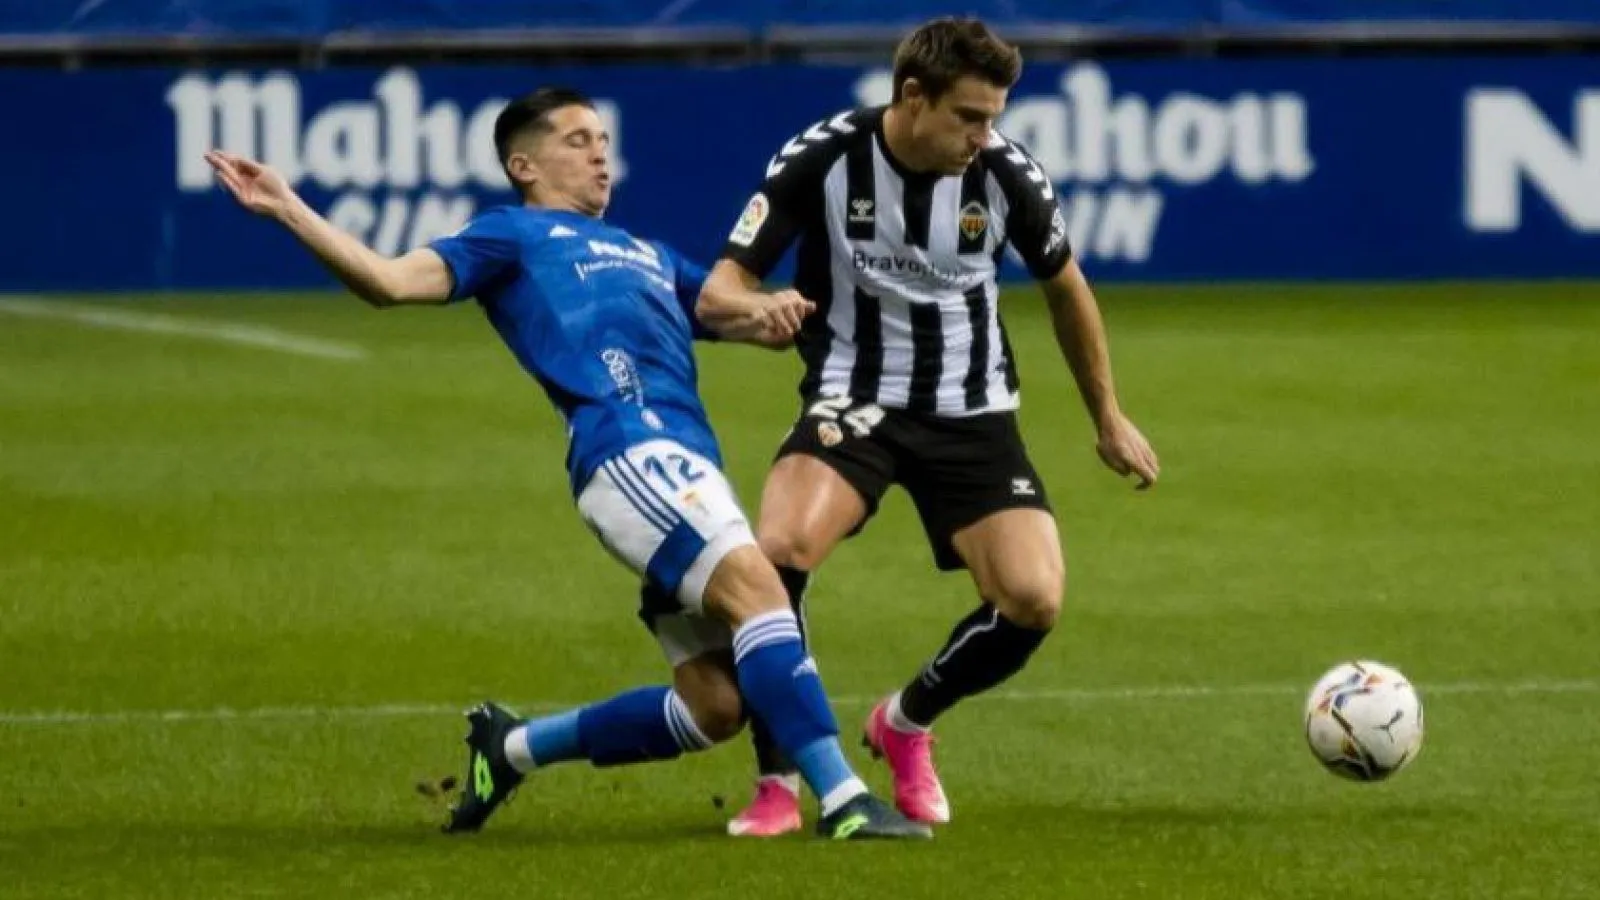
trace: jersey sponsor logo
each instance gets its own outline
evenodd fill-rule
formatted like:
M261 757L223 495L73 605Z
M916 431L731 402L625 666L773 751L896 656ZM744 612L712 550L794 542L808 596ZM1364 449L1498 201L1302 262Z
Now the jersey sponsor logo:
M1080 256L1093 260L1146 263L1156 251L1168 199L1225 179L1250 188L1299 183L1313 176L1316 166L1308 140L1312 111L1305 95L1284 90L1239 91L1229 96L1205 96L1190 90L1166 93L1117 90L1106 67L1086 62L1060 68L1056 92L1013 92L996 129L1011 140L996 137L990 147L1021 145L1028 153L1005 154L1046 202L1056 202L1047 187L1059 187L1065 214L1063 232ZM855 83L855 102L864 106L888 103L892 89L892 73L879 70L866 73ZM1542 142L1540 135L1520 126L1528 117L1503 116L1497 133L1503 144L1533 146ZM1534 165L1532 148L1516 158L1521 168L1552 176L1557 170L1577 168L1559 158ZM1510 184L1494 164L1484 185ZM1505 221L1505 203L1485 201L1485 206ZM1569 159L1600 157L1600 150L1565 153ZM1567 197L1600 197L1568 187ZM1600 199L1587 208L1600 209Z
M763 193L758 192L749 199L729 238L730 242L740 246L749 246L755 239L768 217L770 209L768 200Z
M970 241L975 241L983 235L988 227L988 216L986 210L980 203L974 201L961 208L958 225L961 235Z
M494 120L508 101L497 97L473 104L425 96L423 79L412 69L397 66L376 75L365 95L326 97L313 105L294 72L186 74L172 82L164 98L173 116L176 186L185 193L214 193L215 177L203 158L206 150L218 148L260 160L278 170L293 187L314 189L307 198L334 224L385 255L395 255L457 231L474 217L480 200L505 203L513 197L496 154L493 138ZM623 180L626 167L620 156L620 118L614 101L598 100L595 108L612 137L614 183Z
M647 266L657 270L662 268L658 253L647 244L634 240L635 247L625 247L606 241L591 239L586 242L591 252L600 257L611 257Z
M958 287L982 281L985 277L983 272L971 272L959 269L947 269L925 260L890 254L878 255L858 248L852 254L852 266L857 273L873 273L892 276L906 276L929 279L945 286Z
M573 266L580 278L586 281L594 274L611 270L623 270L643 276L659 288L670 293L676 289L673 283L665 277L659 255L652 246L633 238L634 247L628 247L602 240L589 239L586 245L595 258L587 261L576 261Z

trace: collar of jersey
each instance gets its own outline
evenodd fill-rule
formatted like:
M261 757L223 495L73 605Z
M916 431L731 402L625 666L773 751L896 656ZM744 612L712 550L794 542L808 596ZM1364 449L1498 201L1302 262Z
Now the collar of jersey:
M905 166L892 152L887 142L884 131L885 114L876 116L873 126L873 136L883 157L894 171L906 182L935 182L946 176L936 172L916 172Z
M579 222L604 224L603 216L598 217L579 212L575 210L561 209L528 204L524 204L523 208L532 212L548 215L568 218Z

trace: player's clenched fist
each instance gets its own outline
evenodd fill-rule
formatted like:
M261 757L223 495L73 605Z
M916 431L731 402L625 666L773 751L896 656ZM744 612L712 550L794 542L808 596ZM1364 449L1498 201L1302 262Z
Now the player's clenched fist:
M770 294L767 301L767 315L769 332L785 340L791 339L800 329L806 316L815 310L815 304L805 298L795 290L787 289Z

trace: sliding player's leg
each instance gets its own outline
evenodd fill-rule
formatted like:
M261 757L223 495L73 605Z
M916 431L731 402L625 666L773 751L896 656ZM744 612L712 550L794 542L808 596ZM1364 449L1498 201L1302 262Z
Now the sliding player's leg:
M824 807L820 832L835 838L926 837L930 833L872 797L844 759L832 714L775 570L762 554L725 478L708 461L666 440L637 446L603 466L579 496L579 510L610 551L645 579L659 594L675 598L689 632L655 628L670 658L675 644L713 665L676 666L684 692L664 687L641 688L581 709L524 723L503 708L488 703L469 713L469 768L463 796L453 810L447 831L476 831L533 767L584 758L599 766L672 758L736 733L744 710L715 672L719 664L726 679L728 657L715 652L719 640L730 649L739 696L770 724L780 747L796 764ZM648 459L672 456L677 479L648 475L669 470ZM699 718L685 701L685 692L701 707Z
M744 717L728 650L726 629L718 623L705 623L714 627L699 630L712 634L704 651L675 663L673 684L639 687L593 704L526 720L502 705L487 701L467 714L469 754L465 784L444 828L448 832L476 831L534 770L573 761L587 761L598 768L669 759L708 748L739 733ZM673 638L677 647L692 647L696 629L691 624Z

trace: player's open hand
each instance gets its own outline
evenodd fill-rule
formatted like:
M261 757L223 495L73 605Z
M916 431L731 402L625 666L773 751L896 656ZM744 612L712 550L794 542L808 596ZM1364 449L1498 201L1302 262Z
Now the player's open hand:
M205 158L215 171L218 178L239 203L253 212L267 216L277 216L288 208L295 195L282 175L271 167L250 159L224 151L214 150L206 152Z
M1147 489L1156 483L1160 469L1157 456L1147 440L1133 423L1119 412L1115 414L1101 427L1097 445L1099 456L1106 465L1120 475L1126 476L1132 474L1138 477L1137 490Z
M804 319L815 310L816 305L794 290L790 289L773 293L767 298L764 338L786 342L792 340L802 326Z

